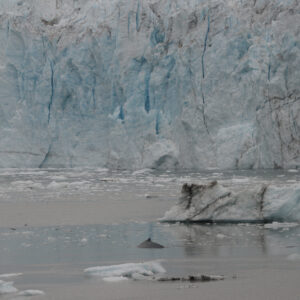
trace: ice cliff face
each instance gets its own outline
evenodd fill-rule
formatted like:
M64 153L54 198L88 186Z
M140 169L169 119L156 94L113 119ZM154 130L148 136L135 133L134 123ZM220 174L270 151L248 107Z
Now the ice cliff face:
M298 0L195 0L191 1L169 0L46 0L1 0L0 8L0 167L57 167L100 166L135 169L148 167L163 168L247 168L300 167L300 4Z

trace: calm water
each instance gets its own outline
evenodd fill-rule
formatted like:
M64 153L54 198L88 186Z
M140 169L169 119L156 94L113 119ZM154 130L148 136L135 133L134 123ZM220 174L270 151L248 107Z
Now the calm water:
M75 285L86 287L93 286L93 281L84 276L83 269L93 266L145 261L161 259L169 275L182 276L192 274L222 274L229 278L244 278L252 276L255 284L255 277L249 271L263 269L270 275L277 269L289 276L300 275L300 263L298 255L300 251L300 224L262 225L200 225L162 224L157 222L157 218L163 216L164 212L174 204L179 195L182 184L186 182L206 182L212 180L218 180L224 184L233 183L244 185L250 185L266 182L278 185L296 182L300 180L299 172L230 172L224 173L216 171L201 173L160 173L148 171L133 173L100 169L98 170L2 170L0 174L0 204L11 203L15 205L26 203L32 208L41 203L65 203L75 206L79 203L99 202L99 222L89 223L84 215L70 225L57 225L49 219L49 226L27 225L12 227L1 223L0 232L0 274L16 272L20 272L24 274L14 279L16 287L41 289L47 292L41 299L67 299L67 295L59 297L62 292L58 287L67 290ZM156 241L164 245L165 249L141 249L136 246L150 236ZM295 287L289 299L297 299L298 286ZM109 222L102 222L101 216L109 213ZM72 294L72 299L82 299L77 294ZM97 299L93 294L85 299ZM118 299L108 296L102 299ZM32 219L38 217L32 214Z
M39 227L13 230L9 229L0 229L0 241L1 245L0 258L0 267L12 265L16 266L40 264L83 263L87 264L96 262L101 265L110 262L125 262L161 259L188 259L235 258L254 257L258 258L275 257L285 257L293 253L300 252L300 226L272 228L266 228L262 225L204 225L154 224L127 223L115 225L65 226L57 227ZM136 246L150 236L156 241L164 245L165 249L141 249Z

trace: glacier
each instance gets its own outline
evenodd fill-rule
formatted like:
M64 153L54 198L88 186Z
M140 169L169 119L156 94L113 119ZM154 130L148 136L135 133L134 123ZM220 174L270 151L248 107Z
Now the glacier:
M205 169L300 168L300 43L299 32L300 3L296 0L193 0L189 1L169 0L26 0L2 0L0 4L0 108L0 167L104 167L114 169Z

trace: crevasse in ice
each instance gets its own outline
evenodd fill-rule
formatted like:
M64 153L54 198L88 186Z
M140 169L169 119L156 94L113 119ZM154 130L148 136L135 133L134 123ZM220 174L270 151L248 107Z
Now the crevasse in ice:
M206 0L181 1L177 0L47 0L2 0L0 6L0 167L60 167L97 166L113 168L197 168L292 168L300 166L300 53L299 24L300 4L295 0L286 1Z

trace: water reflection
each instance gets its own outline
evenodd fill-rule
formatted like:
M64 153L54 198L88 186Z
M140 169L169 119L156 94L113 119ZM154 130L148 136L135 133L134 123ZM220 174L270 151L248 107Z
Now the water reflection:
M176 224L166 226L165 230L169 232L173 237L173 241L175 246L183 245L186 256L217 257L253 257L275 255L286 255L292 252L300 251L300 226L272 228L265 228L264 225L247 224L239 225L192 225Z
M159 259L213 258L263 257L275 255L288 255L294 253L300 253L300 226L277 228L266 228L262 225L214 225L152 224L127 223L129 224L50 227L25 228L16 230L8 229L0 229L0 266L13 264L14 265L75 263L95 263L122 262ZM163 249L141 249L136 246L148 237L150 227L153 240L167 247Z

